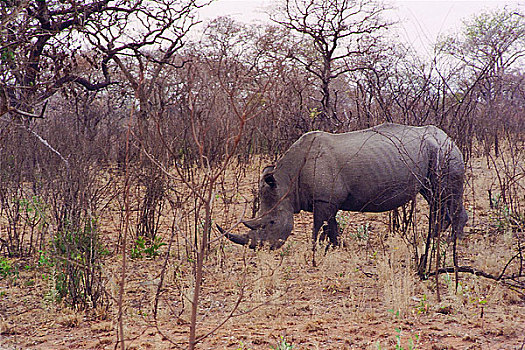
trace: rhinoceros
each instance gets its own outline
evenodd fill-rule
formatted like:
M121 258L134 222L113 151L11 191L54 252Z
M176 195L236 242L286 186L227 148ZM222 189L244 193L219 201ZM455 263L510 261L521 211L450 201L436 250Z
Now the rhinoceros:
M463 188L465 168L462 153L446 133L433 125L418 127L387 123L364 130L335 134L319 131L308 132L300 137L273 166L268 166L263 170L259 186L260 207L256 218L242 221L251 230L246 234L234 234L218 228L232 242L254 248L266 244L272 249L277 249L283 245L293 230L294 220L293 214L302 211L313 212L314 220L312 238L315 250L319 231L323 227L323 237L327 236L332 245L339 245L339 233L336 217L337 210L363 212L383 212L395 209L415 198L420 192L432 208L440 208L438 230L444 230L452 223L452 237L461 237L468 217L463 205Z

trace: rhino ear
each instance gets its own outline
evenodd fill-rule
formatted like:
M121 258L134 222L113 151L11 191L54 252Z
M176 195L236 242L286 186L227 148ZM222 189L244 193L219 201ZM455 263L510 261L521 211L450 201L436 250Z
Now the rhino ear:
M274 188L276 186L276 182L274 176L273 176L275 168L275 166L273 165L269 165L264 168L262 172L262 178L266 184L267 184L272 188Z
M264 176L268 174L269 173L273 173L275 169L275 166L273 165L269 165L265 167L262 172L262 176Z

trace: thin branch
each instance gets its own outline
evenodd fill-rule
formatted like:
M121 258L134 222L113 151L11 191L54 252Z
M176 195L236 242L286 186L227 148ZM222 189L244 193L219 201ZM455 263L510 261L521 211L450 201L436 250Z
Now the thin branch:
M57 155L64 163L69 172L70 166L69 161L45 139L33 130L26 126L21 124L11 122L4 119L0 119L0 121L7 123L10 123L15 126L24 129L35 137L47 148Z

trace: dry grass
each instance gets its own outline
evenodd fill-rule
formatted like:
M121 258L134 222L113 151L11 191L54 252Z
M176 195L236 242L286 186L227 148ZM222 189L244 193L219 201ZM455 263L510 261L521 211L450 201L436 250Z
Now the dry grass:
M202 342L200 349L268 349L284 338L297 349L392 349L399 342L406 350L411 344L420 349L432 349L435 344L441 344L443 349L516 349L523 345L525 328L525 301L515 292L500 284L480 277L462 275L457 293L452 275L440 276L442 302L437 302L434 280L422 281L416 276L412 252L403 239L388 232L388 214L343 214L345 247L329 250L324 256L319 246L316 267L311 266L310 234L312 219L308 212L296 215L294 233L280 251L251 251L218 239L214 241L205 264L204 282L198 320L198 334L205 334L220 324L239 303L233 318ZM20 271L15 282L0 281L1 305L0 344L17 348L54 349L113 349L117 338L115 304L82 317L49 301L50 283L41 276L50 272L42 267ZM129 349L168 349L187 340L190 305L194 286L192 256L185 247L192 235L177 231L160 292L157 319L152 315L167 247L162 247L158 258L130 260L126 279L125 310L125 326ZM483 159L476 159L472 163L465 199L471 215L467 228L467 238L459 243L460 264L467 264L497 274L515 249L516 234L508 231L497 233L485 193L494 178ZM214 218L218 223L234 224L243 210L248 213L253 190L257 185L260 162L243 170L228 169L223 189L236 188L236 194L218 191L214 211ZM121 253L106 257L104 273L107 292L116 300ZM103 222L105 240L113 245L118 234L118 215L108 215ZM159 235L164 242L170 239L172 219L180 212L168 212ZM425 211L420 208L416 217L419 232L426 232ZM193 232L195 222L188 218L178 227ZM218 238L218 232L214 232L211 239Z

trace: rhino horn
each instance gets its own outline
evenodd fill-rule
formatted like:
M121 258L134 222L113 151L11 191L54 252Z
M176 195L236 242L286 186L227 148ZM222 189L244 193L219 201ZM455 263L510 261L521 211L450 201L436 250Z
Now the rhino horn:
M227 232L217 224L217 228L221 234L222 234L227 238L234 243L242 245L246 245L249 243L249 239L247 235L240 235L234 234Z
M226 233L225 236L227 238L234 243L242 245L247 245L249 242L250 241L248 236L246 235L239 235L230 233Z
M252 230L254 230L258 229L261 225L260 219L254 218L256 219L244 220L241 222L247 227Z

